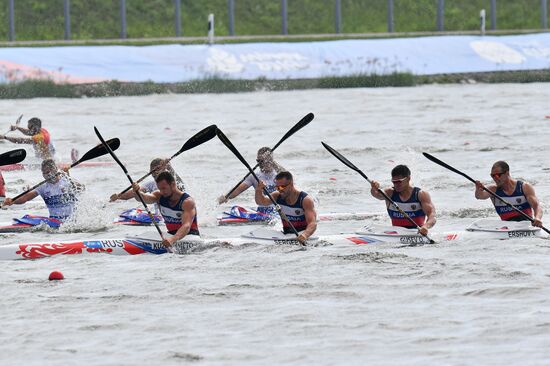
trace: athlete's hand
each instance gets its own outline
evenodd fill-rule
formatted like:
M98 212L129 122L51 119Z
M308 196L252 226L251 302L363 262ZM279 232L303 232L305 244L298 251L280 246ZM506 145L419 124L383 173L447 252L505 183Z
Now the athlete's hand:
M0 140L3 139L5 139L5 135L0 135Z
M222 196L218 197L218 203L221 204L228 202L228 198L225 197L225 195L220 195Z
M167 248L169 248L173 245L174 239L173 241L173 237L168 237L170 238L165 238L162 242L163 246Z
M14 131L17 130L17 125L11 125L10 127L10 131Z
M132 186L132 190L137 193L139 192L141 188L138 183L134 182Z
M264 191L263 190L266 186L265 182L263 180L259 180L257 187L257 191L258 190Z
M476 180L475 182L476 190L481 191L483 190L484 186L480 181Z
M2 205L3 206L11 206L13 203L13 199L8 197L8 198L5 199Z
M296 240L300 242L303 245L307 244L306 243L307 238L302 234L300 234L297 238Z
M535 218L533 222L532 223L533 226L540 227L540 229L543 225L542 221L539 219Z
M118 200L119 198L119 196L116 192L114 195L113 193L110 197L110 202L114 202Z
M380 183L376 181L372 180L374 181L371 181L371 189L376 191L376 190L380 189Z
M418 231L421 235L425 236L427 235L429 230L428 229L426 226L421 226L423 227L420 227Z

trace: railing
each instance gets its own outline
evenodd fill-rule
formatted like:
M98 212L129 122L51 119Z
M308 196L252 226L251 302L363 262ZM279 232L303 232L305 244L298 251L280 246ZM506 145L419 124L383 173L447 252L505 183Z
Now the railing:
M222 35L234 36L239 19L235 14L245 7L255 7L267 9L272 12L267 15L271 24L263 34L278 34L336 33L409 32L418 31L419 25L409 26L406 20L417 19L428 31L471 30L474 23L477 30L480 26L477 14L485 7L487 0L334 0L318 0L315 9L300 9L300 3L306 4L305 0L227 0L226 8L215 6L207 0L200 0L200 6L209 7L208 13L217 13L216 17L222 25L216 27ZM131 38L138 38L198 35L196 19L189 19L189 8L197 6L198 0L164 0L163 6L164 19L159 22L158 35L141 34L133 28ZM54 13L56 19L63 14L63 39L70 40L76 32L76 39L117 38L117 32L113 30L106 36L103 29L98 35L80 31L73 32L71 25L78 27L87 15L79 13L80 9L74 11L71 2L83 9L94 0L61 0L47 0L17 0L17 3L48 3L48 11ZM548 0L525 0L505 1L489 0L489 30L497 30L498 6L506 9L513 2L515 7L520 3L529 10L529 21L524 22L525 26L521 26L521 21L509 19L519 14L507 14L507 24L519 24L514 29L525 28L529 29L538 28L545 30L548 26ZM118 37L124 39L128 37L127 11L129 6L138 17L140 10L132 8L139 2L131 0L108 1L104 0L95 0L98 8L105 9L101 16L110 19L111 24L119 23ZM16 0L8 0L7 26L0 31L6 35L9 41L16 41L16 19L19 11L26 13L30 11L22 6L16 10ZM324 28L320 31L304 31L305 26L291 21L298 18L312 22L324 22ZM61 39L56 30L47 29L51 34L44 36L45 31L33 36L25 35L24 39ZM182 27L182 14L187 16L189 22L195 24L192 32L185 32ZM532 16L537 13L541 15L539 23L535 28ZM408 15L404 13L410 8L416 6L424 7ZM36 21L23 24L23 28L37 26ZM276 18L280 18L280 32L273 25L273 21L277 22ZM458 19L456 9L463 9L462 18ZM332 17L334 22L333 26L327 26L326 21ZM278 7L281 14L272 14L273 7ZM446 17L452 20L451 26L446 27ZM159 10L157 5L163 0L156 0L154 10ZM172 32L167 31L169 23L173 23ZM253 35L240 30L239 35ZM316 10L323 13L317 20ZM304 10L308 12L307 16L299 13ZM207 23L206 15L203 20L205 28ZM165 18L172 12L172 19ZM53 22L52 18L41 20ZM266 14L255 14L259 18ZM435 16L430 23L429 16ZM323 9L318 8L322 1ZM396 27L396 12L398 22ZM145 24L143 18L140 24ZM513 13L513 9L506 12ZM45 18L51 18L48 14Z

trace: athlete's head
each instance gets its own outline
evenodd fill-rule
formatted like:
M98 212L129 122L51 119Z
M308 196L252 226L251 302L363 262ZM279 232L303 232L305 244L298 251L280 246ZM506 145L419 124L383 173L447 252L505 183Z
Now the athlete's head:
M395 191L399 193L403 191L408 187L410 180L411 172L409 168L405 165L398 165L392 169L391 173L393 186Z
M170 197L176 190L176 184L174 176L168 171L164 171L159 173L155 180L158 188L162 196L166 198Z
M269 172L273 170L274 166L273 156L271 148L267 147L263 147L258 150L257 154L257 158L256 160L259 165L261 171L265 172Z
M39 133L41 128L41 120L38 118L34 117L28 120L28 122L27 127L29 131L30 134L33 135Z
M166 159L160 158L156 158L151 161L150 166L150 171L153 171L152 175L155 180L161 172L166 171L170 172L175 177L175 173L170 163L166 163Z
M279 195L283 198L287 198L292 191L293 185L293 177L291 173L287 171L283 171L283 172L278 173L275 178L276 190L281 194Z
M47 159L42 162L41 167L42 174L43 176L48 182L53 183L57 182L59 180L59 176L57 175L56 174L58 170L57 166L54 160L50 159Z
M497 187L501 187L509 177L509 171L510 169L508 164L504 161L497 161L492 166L490 175L495 182L497 186Z

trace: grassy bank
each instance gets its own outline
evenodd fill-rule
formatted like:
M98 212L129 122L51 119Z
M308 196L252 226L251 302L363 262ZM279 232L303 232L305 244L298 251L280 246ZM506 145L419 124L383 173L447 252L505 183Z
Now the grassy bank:
M17 40L60 40L64 38L63 2L59 0L16 0L15 5L15 31ZM119 0L71 0L71 38L75 40L100 39L117 39L120 34ZM128 0L126 4L127 38L175 37L175 17L173 0ZM335 34L335 0L288 0L288 34ZM235 35L269 35L281 33L280 0L235 0ZM385 32L387 28L386 17L387 13L386 0L341 0L342 33L366 33ZM222 36L229 34L227 0L181 0L181 15L182 36L206 36L206 22L209 12L216 15L216 34ZM395 0L394 5L394 32L436 31L436 0ZM497 1L497 29L537 29L541 28L540 0ZM483 8L487 10L488 28L490 16L490 0L445 1L445 30L452 31L478 30L479 26L479 11ZM0 39L8 40L8 1L3 1L0 7Z
M550 82L550 69L534 71L519 71L484 73L435 75L431 76L416 76L409 73L396 73L388 75L360 75L349 77L335 77L315 79L287 80L234 80L212 79L170 84L160 84L151 82L139 83L123 83L114 81L110 82L78 85L68 84L56 84L50 81L27 81L16 83L0 85L0 99L15 99L44 97L65 98L131 96L174 93L178 94L193 93L219 93L250 92L262 90L273 91L332 88L385 87L395 87L412 86L436 83L444 84L455 83L511 83Z

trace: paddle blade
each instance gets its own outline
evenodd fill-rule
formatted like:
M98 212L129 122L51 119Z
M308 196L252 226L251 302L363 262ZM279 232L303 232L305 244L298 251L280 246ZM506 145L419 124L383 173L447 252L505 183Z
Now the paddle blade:
M327 144L323 142L322 143L322 144L330 153L347 166L352 169L358 172L360 172L359 168L358 168L346 158L343 156L338 152Z
M210 140L216 136L217 127L215 124L207 127L197 133L185 142L185 143L182 147L172 158L180 154L185 151L189 150L206 142Z
M0 166L8 165L12 164L16 164L24 160L26 156L26 151L23 149L18 149L10 151L0 154Z
M71 165L71 168L83 162L105 155L109 153L103 144L99 144L87 152L78 160ZM112 151L114 151L118 149L120 145L120 141L118 138L114 138L107 141L106 142Z
M279 145L295 133L304 127L311 122L314 118L314 114L312 113L308 113L307 115L303 117L300 121L289 130L281 139L272 149L272 150L276 149Z
M455 168L449 165L430 154L428 153L423 152L423 155L428 159L433 162L450 170L458 174L463 176L467 179L474 183L475 183L475 180L469 176Z
M220 129L217 129L216 132L217 135L220 140L228 149L232 151L237 158L244 164L255 178L258 179L256 175L250 166L244 158L231 142Z

